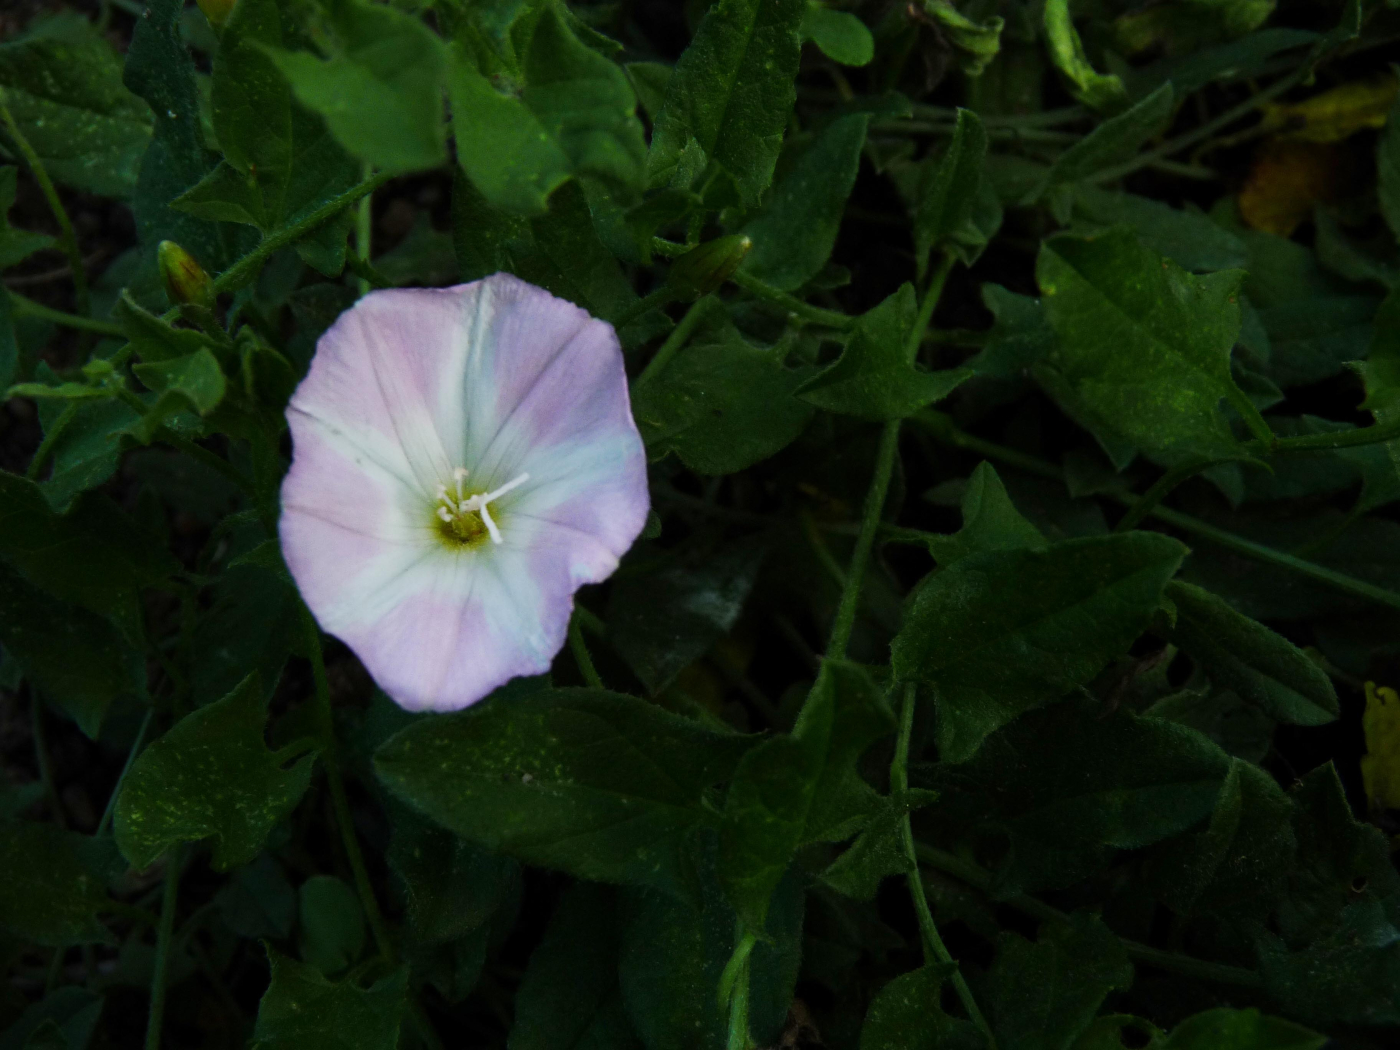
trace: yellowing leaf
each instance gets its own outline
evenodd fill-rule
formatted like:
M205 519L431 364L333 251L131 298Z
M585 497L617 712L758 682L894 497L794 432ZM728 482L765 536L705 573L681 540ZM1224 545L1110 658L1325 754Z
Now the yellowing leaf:
M1366 708L1362 719L1367 751L1361 758L1361 769L1365 791L1373 810L1400 809L1400 696L1394 688L1376 686L1370 681L1365 683Z
M1250 227L1285 237L1290 236L1301 222L1312 214L1315 204L1333 199L1337 194L1339 179L1338 147L1325 143L1272 138L1261 145L1255 156L1248 178L1238 197L1240 217Z
M1273 132L1281 138L1322 143L1341 141L1362 130L1379 128L1385 125L1387 114L1400 91L1400 81L1394 74L1389 73L1344 84L1297 103L1285 104L1269 104L1264 107L1262 129Z

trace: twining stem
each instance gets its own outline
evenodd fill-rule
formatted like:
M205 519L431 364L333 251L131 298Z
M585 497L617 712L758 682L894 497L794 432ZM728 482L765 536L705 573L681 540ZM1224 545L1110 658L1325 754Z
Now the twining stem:
M67 829L66 815L56 787L48 746L43 703L31 687L30 693L32 733L36 760L46 801L51 811L54 821L58 827Z
M6 290L12 305L17 313L71 328L93 332L107 337L125 339L125 331L115 323L69 313L38 303L12 290Z
M739 962L739 972L736 977L729 1005L729 1015L727 1031L726 1050L749 1050L753 1045L749 1034L750 966L750 956L746 955Z
M576 611L569 621L568 638L571 651L580 672L589 688L600 689L606 688L594 664L581 631L579 616Z
M59 243L68 258L74 285L74 298L78 313L84 316L91 314L91 303L85 268L73 226L55 187L48 174L41 159L19 127L8 106L5 89L0 85L0 118L17 150L23 157L33 177L41 190L60 229Z
M783 309L791 315L805 322L839 328L847 328L856 320L850 315L813 306L778 289L740 269L731 278L734 284L753 295Z
M356 220L355 257L366 266L370 263L372 248L372 192L364 195L358 202ZM357 270L360 296L368 294L372 282L367 275ZM365 164L362 170L362 180L369 180L373 174L372 166Z
M135 739L132 744L124 765L110 794L108 802L94 834L95 837L102 837L113 820L117 803L124 780L139 754L143 746L154 717L154 707L148 709L142 721Z
M920 926L926 963L939 962L949 965L957 965L943 941L934 921L922 881L910 815L906 809L901 821L900 834L907 864L907 881ZM891 793L900 796L908 792L907 767L917 690L913 683L907 683L904 688L898 736L890 773ZM960 970L954 968L951 978L955 990L970 1019L984 1035L988 1050L996 1050L995 1038Z
M1129 958L1141 964L1211 982L1246 987L1261 987L1263 982L1259 974L1252 970L1198 959L1122 938L1122 943ZM928 866L949 875L990 896L993 885L992 875L973 861L923 843L916 843L917 860ZM1028 895L1018 895L996 901L1040 921L1063 922L1068 920L1067 915L1053 906Z
M157 940L150 994L145 1050L159 1050L161 1043L163 1016L166 999L169 966L177 905L179 881L185 860L187 847L180 843L170 850L162 896L162 906L157 932Z
M1125 532L1134 528L1159 505L1166 496L1181 484L1200 473L1227 460L1196 457L1168 470L1141 496L1134 502L1116 525L1114 532Z
M663 285L637 300L621 310L608 321L618 331L651 310L662 306L676 299L676 292L670 287Z
M689 338L716 300L711 296L704 296L694 302L669 334L652 358L633 383L633 389L637 390L660 374Z
M1194 535L1254 560L1288 569L1341 592L1370 600L1400 611L1400 594L1245 538L1186 514L1157 505L1147 515L1184 532ZM955 427L947 416L934 412L924 412L915 418L931 436L946 443L1014 466L1039 476L1065 483L1064 473L1055 465L1025 453L968 434ZM1137 497L1130 493L1104 492L1105 497L1128 506L1136 502Z
M380 956L391 966L396 962L396 956L366 868L356 833L339 763L332 710L319 630L309 610L302 604L300 611L312 669L321 741L321 753L336 819L361 903L366 915Z
M1247 447L1251 452L1272 453L1302 453L1364 446L1389 441L1400 437L1400 418L1387 422L1357 429L1276 438L1269 447L1260 447L1251 442Z
M269 234L258 246L217 277L212 284L216 293L236 290L254 279L263 262L278 251L296 241L373 192L392 178L390 173L380 172L369 177L310 213L297 222Z

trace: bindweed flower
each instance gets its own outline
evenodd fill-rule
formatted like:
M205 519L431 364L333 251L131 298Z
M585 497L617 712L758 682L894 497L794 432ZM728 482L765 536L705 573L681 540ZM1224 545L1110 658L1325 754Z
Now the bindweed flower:
M309 370L287 407L294 457L282 489L281 542L286 563L320 626L350 645L385 692L407 710L452 710L471 704L514 676L545 672L564 642L576 589L609 576L645 524L649 503L642 443L631 415L620 347L611 326L535 286L503 273L449 289L377 291L363 298L321 337Z

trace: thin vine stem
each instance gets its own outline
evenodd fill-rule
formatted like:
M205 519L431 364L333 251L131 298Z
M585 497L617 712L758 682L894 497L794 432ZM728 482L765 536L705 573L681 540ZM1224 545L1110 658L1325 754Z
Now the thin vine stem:
M147 709L122 769L113 787L107 804L93 837L103 837L113 820L118 799L125 779L141 751L153 721L155 712L153 707Z
M60 230L59 244L68 258L74 285L74 297L79 315L86 316L91 313L91 301L85 267L73 226L60 197L41 159L19 127L9 108L5 89L0 85L0 118L17 150L22 156L46 200Z
M1160 504L1166 496L1187 480L1227 460L1208 458L1194 458L1168 470L1151 485L1148 490L1133 503L1114 528L1114 532L1125 532L1134 528Z
M696 300L688 309L641 372L633 383L633 391L638 390L651 381L663 371L676 354L685 344L711 307L717 302L713 297L707 295Z
M353 257L368 268L371 260L373 234L372 211L372 192L361 197L357 204L355 250ZM374 282L368 273L356 270L360 296L366 295ZM362 170L362 180L368 181L374 175L370 164L365 164Z
M1158 505L1149 511L1148 516L1190 535L1196 536L1251 559L1287 569L1344 593L1369 600L1400 611L1400 594L1315 563L1253 541L1189 515ZM965 433L955 426L947 416L936 412L924 412L915 418L931 436L946 443L1019 468L1039 476L1065 483L1064 474L1058 467L1038 458ZM1134 504L1139 498L1131 493L1104 492L1100 495L1126 506Z
M346 793L339 762L333 715L319 629L309 610L302 603L300 611L313 674L314 690L321 740L321 757L325 770L336 820L361 903L370 926L377 950L386 963L393 965L397 960L361 851Z
M638 299L621 310L608 321L618 331L650 310L663 306L676 298L676 292L668 286L663 285L645 296Z
M157 939L151 987L145 1043L145 1050L159 1050L162 1039L163 1017L167 995L169 967L178 899L179 882L187 853L187 847L182 844L171 847L162 895L162 904L157 931Z
M568 639L572 655L585 682L590 688L602 690L606 688L595 666L580 627L580 618L576 612L570 619L568 629Z
M1244 968L1202 960L1180 953L1168 951L1127 939L1120 939L1129 958L1136 962L1163 970L1215 983L1246 987L1262 987L1263 981L1259 973ZM916 843L916 853L919 862L950 876L990 896L993 888L993 876L974 861L924 843ZM996 902L1013 908L1038 921L1065 922L1069 918L1064 912L1049 904L1027 895L1018 895L1008 898L997 898Z
M936 926L922 881L910 814L906 810L901 820L900 835L907 863L907 882L920 927L926 963L939 962L957 967L957 963L948 950ZM918 687L911 683L904 685L898 735L890 773L891 793L903 796L908 790L907 766ZM998 1050L995 1038L960 969L954 968L950 979L964 1009L985 1038L988 1050Z
M65 312L36 302L10 289L6 291L13 307L17 313L78 330L87 331L107 337L125 339L127 334L120 326L112 322Z
M769 285L741 269L732 276L733 283L743 290L784 310L792 316L804 322L838 328L847 328L856 320L850 315L813 306Z

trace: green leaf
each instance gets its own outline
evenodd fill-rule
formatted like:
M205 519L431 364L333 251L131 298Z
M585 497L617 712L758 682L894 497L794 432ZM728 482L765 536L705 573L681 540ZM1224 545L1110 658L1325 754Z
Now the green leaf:
M736 624L766 553L766 545L747 542L707 552L704 559L696 562L670 561L624 570L615 578L609 600L608 635L615 648L652 694L660 693L678 673L703 655Z
M581 882L569 888L560 898L541 943L533 951L515 999L515 1023L510 1032L508 1050L577 1050L589 1047L641 1050L642 1045L623 1007L618 971L618 926L611 888Z
M1116 849L1137 849L1185 831L1211 813L1228 769L1229 758L1202 734L1162 719L1140 717L1120 708L1112 712L1085 698L1073 697L1047 708L1029 712L990 737L971 761L957 768L947 767L934 782L940 790L940 808L1010 843L996 876L998 897L1070 884L1107 864Z
M960 69L970 78L980 77L1001 50L1001 33L1005 23L1000 16L991 16L981 23L974 21L947 0L921 0L921 12L937 24L942 40L952 47Z
M1371 412L1378 426L1400 422L1400 290L1391 293L1382 303L1375 317L1375 327L1368 359L1354 366L1365 384L1366 398L1360 408ZM1385 448L1396 471L1400 472L1400 438L1385 443Z
M1173 114L1174 96L1172 84L1167 82L1125 111L1105 121L1086 136L1066 149L1055 161L1046 178L1047 187L1078 181L1133 157L1145 142L1159 134L1165 129ZM1050 12L1047 4L1047 21Z
M298 892L298 908L299 920L298 949L303 961L330 977L344 971L357 961L367 942L365 921L356 892L339 878L327 875L313 875L302 884Z
M609 187L614 197L626 204L638 196L646 162L646 145L642 126L636 115L636 95L623 68L579 40L561 8L546 5L540 14L525 60L526 86L520 98L565 154L575 174L595 178Z
M138 236L148 265L153 265L154 250L159 240L173 240L192 255L207 272L218 273L254 246L257 235L236 225L210 222L172 209L169 204L214 169L218 158L205 148L195 66L180 36L179 20L184 0L150 0L142 17L136 20L122 78L127 88L145 100L154 116L154 134L142 160L132 202Z
M1326 1037L1289 1021L1263 1014L1256 1008L1242 1009L1219 1007L1190 1017L1180 1023L1160 1044L1160 1050L1320 1050L1327 1041Z
M778 354L787 347L757 348L727 322L703 333L673 359L662 373L634 391L634 412L643 438L654 459L673 451L690 469L709 475L733 474L773 455L794 441L805 428L815 409L794 395L811 374L811 368L787 369Z
M855 15L849 12L832 10L817 0L808 0L800 24L801 39L815 44L828 58L847 66L862 67L868 65L874 57L874 38L867 26Z
M1047 319L1041 300L1013 293L1000 285L989 282L982 286L982 300L995 319L984 348L964 363L979 376L994 378L1011 378L1021 375L1049 354L1055 348L1056 336Z
M15 229L9 225L8 213L14 202L16 189L17 168L10 166L0 167L0 270L8 269L34 253L54 245L54 238L46 235Z
M44 1028L54 1038L56 1046L62 1050L87 1050L102 1014L105 1001L103 997L81 986L70 985L60 987L28 1007L16 1021L0 1035L0 1050L37 1050L44 1045Z
M965 368L928 372L919 369L908 361L908 344L916 321L917 307L913 286L906 282L899 290L859 318L852 329L841 358L802 384L798 392L802 399L825 410L875 421L904 418L947 396L975 373Z
M1103 226L1130 225L1144 245L1175 262L1185 270L1203 272L1248 267L1248 254L1242 240L1198 212L1172 207L1160 201L1132 194L1106 191L1087 183L1080 183L1075 190L1075 213Z
M25 941L55 947L95 943L112 944L114 938L95 916L112 906L104 885L111 866L103 850L105 843L49 824L5 821L0 822L0 861L7 875L0 882L0 927Z
M580 306L604 320L628 309L637 301L636 293L614 257L599 238L583 191L575 181L567 184L551 195L548 213L529 221L493 208L464 176L453 181L453 238L463 280L472 280L505 270ZM657 332L654 312L623 326L618 336L625 348Z
M37 485L19 476L0 472L0 555L35 586L64 601L74 602L112 622L135 647L143 644L141 588L157 585L179 570L179 563L104 496L87 496L67 516L54 513Z
M721 1050L725 1045L725 1020L715 993L736 941L736 916L716 882L711 849L705 848L700 859L702 898L694 905L651 890L622 889L619 893L620 954L617 966L624 1003L635 1029L650 1050ZM751 1034L762 1045L776 1044L788 1017L802 955L805 897L802 878L792 871L778 884L762 935L749 957L749 1017Z
M700 800L706 787L728 777L752 741L742 736L717 734L635 698L595 690L538 688L527 681L467 710L408 726L384 745L375 756L378 777L398 796L461 836L529 863L565 870L583 878L687 892L691 877L680 852L695 830L711 821Z
M806 7L805 0L720 0L705 15L692 42L675 66L667 87L664 105L656 120L648 166L651 186L657 187L686 176L690 154L697 150L720 165L733 179L745 204L754 205L770 183L795 97L795 82L800 56L800 27Z
M134 365L132 370L140 381L159 395L144 417L128 429L141 443L148 443L154 438L156 430L172 415L187 408L205 417L220 404L226 392L226 382L218 361L208 348L203 348L183 358Z
M1377 901L1361 901L1345 907L1335 928L1298 951L1289 951L1283 940L1267 933L1261 934L1259 961L1266 989L1275 1001L1288 1004L1291 1014L1320 1027L1337 1024L1375 1026L1400 1024L1400 929L1394 910Z
M983 462L972 472L962 499L963 525L958 532L948 536L931 537L928 542L930 552L939 565L946 568L971 555L997 550L1043 549L1048 545L1041 532L1016 509L997 473L989 462Z
M145 670L143 654L130 646L110 621L78 606L63 602L38 589L6 562L0 560L0 642L21 668L30 685L68 714L90 738L96 739L108 706L119 696L145 697Z
M364 988L352 976L332 984L314 967L293 961L268 948L271 982L260 1003L252 1040L253 1050L395 1050L399 1041L399 1030L407 999L407 968L401 967Z
M1063 541L1042 550L996 550L970 556L926 579L915 592L902 628L892 644L893 669L897 679L925 681L937 689L939 718L936 737L944 761L963 762L972 756L987 735L1025 711L1056 698L1087 682L1136 639L1161 601L1162 589L1187 553L1181 543L1159 534L1134 533Z
M1270 775L1252 764L1237 758L1233 759L1207 826L1187 836L1161 844L1150 859L1146 879L1156 896L1179 913L1212 912L1237 920L1246 917L1261 921L1278 899L1298 844L1291 825L1293 805Z
M963 233L965 227L972 219L982 181L982 172L987 146L986 134L980 118L969 109L958 108L954 133L937 165L927 160L923 166L914 221L914 233L917 268L921 280L926 269L931 249L943 246Z
M1003 932L998 939L996 959L988 973L986 1003L999 1044L1024 1050L1066 1050L1094 1018L1107 994L1115 990L1125 990L1132 985L1134 973L1121 941L1095 916L1077 912L1065 922L1046 923L1033 943L1013 932Z
M1083 104L1096 111L1107 112L1121 109L1126 101L1126 91L1122 81L1117 75L1103 75L1096 72L1089 61L1078 33L1074 27L1070 13L1068 0L1047 0L1044 12L1044 27L1051 58L1065 79L1072 94Z
M893 728L893 717L864 670L854 665L826 660L791 734L770 737L746 754L735 771L727 795L721 832L719 875L737 912L750 930L762 930L773 893L787 871L799 846L818 840L838 840L851 834L862 818L880 807L879 797L860 780L854 764L868 745Z
M1328 676L1318 665L1286 639L1230 607L1223 599L1189 583L1171 582L1166 593L1177 609L1177 618L1171 634L1174 641L1200 662L1214 681L1264 709L1273 718L1290 724L1319 725L1335 720L1340 712L1337 696Z
M748 235L754 244L741 268L779 290L792 291L814 278L828 261L837 237L846 202L856 179L870 115L857 113L835 120L802 155L774 190L762 211L745 225L741 232Z
M266 233L297 220L349 189L359 178L360 166L339 146L320 117L296 103L291 87L268 52L298 35L284 20L274 0L254 0L238 4L224 25L214 63L211 92L213 125L226 160L175 201L172 206L204 218L254 224ZM296 247L307 262L332 275L341 271L349 212L328 222Z
M267 853L262 853L250 863L233 871L229 880L214 896L214 903L225 926L239 936L247 938L284 940L290 936L297 911L298 898L277 860Z
M904 848L903 825L905 818L913 809L933 804L937 797L935 792L915 789L902 795L887 797L881 810L869 818L865 827L848 848L822 872L821 881L844 895L867 901L874 899L884 878L909 872L910 863Z
M1036 266L1047 315L1060 340L1046 362L1057 371L1092 420L1101 420L1143 448L1168 457L1192 455L1224 459L1237 454L1238 444L1218 404L1226 398L1258 438L1272 439L1270 428L1231 375L1230 354L1241 324L1237 293L1243 274L1232 270L1196 278L1137 242L1129 230L1117 227L1100 234L1056 237L1044 243Z
M405 172L437 167L445 158L445 129L442 111L442 83L446 54L440 39L418 18L384 5L358 0L338 0L330 6L330 55L325 61L307 52L263 45L266 52L290 83L299 103L322 116L333 137L352 155L383 171Z
M295 744L274 753L263 741L267 702L256 676L250 676L224 699L192 712L140 754L122 785L114 823L116 843L133 867L145 869L173 845L213 838L213 867L222 871L247 863L257 855L273 828L290 813L306 790L312 773L313 756Z
M10 111L53 179L75 189L104 196L129 197L135 188L140 160L151 138L151 116L145 105L123 86L121 59L100 32L87 20L71 12L37 21L27 32L0 45L0 84Z
M860 1032L859 1050L984 1050L987 1041L971 1022L951 1017L942 1008L940 999L943 982L954 972L955 964L930 964L900 976L885 985L872 1001Z

